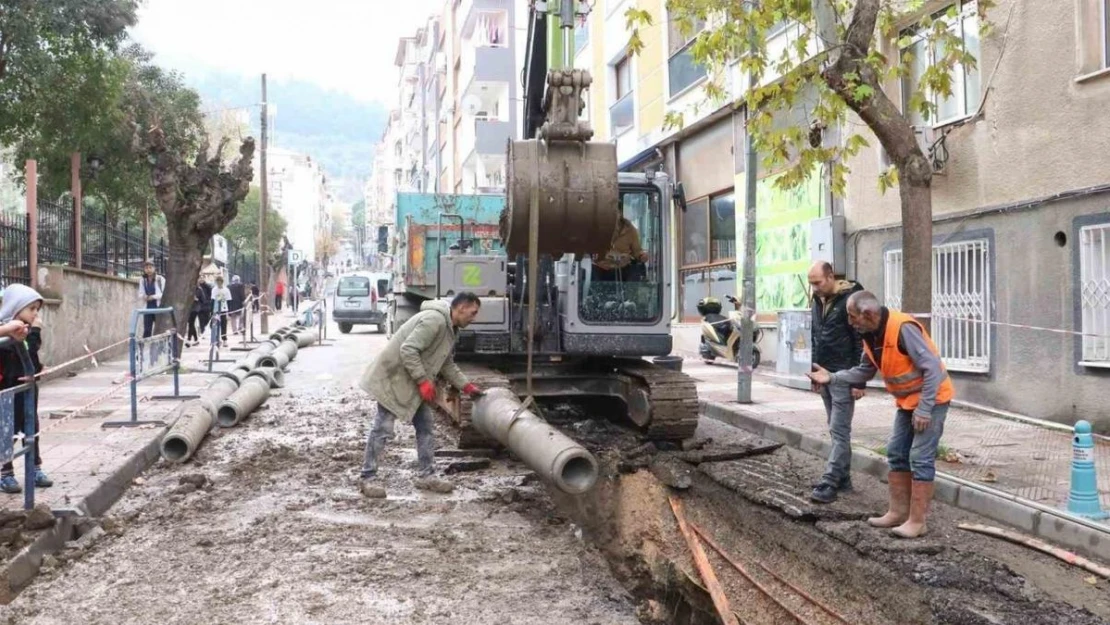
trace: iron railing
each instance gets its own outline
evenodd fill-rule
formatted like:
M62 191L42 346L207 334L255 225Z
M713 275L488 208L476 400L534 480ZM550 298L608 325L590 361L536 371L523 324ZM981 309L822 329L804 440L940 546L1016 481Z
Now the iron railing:
M75 263L74 217L72 208L47 200L38 200L38 255L40 264L52 264L71 265Z
M24 213L2 212L0 216L0 281L3 287L13 283L30 284L30 274L28 261L30 254L28 232L28 215Z

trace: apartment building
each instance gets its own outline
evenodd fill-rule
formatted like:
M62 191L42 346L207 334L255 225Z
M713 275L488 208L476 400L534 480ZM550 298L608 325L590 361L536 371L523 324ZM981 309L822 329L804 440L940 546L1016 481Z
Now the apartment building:
M306 155L278 148L269 148L267 156L269 196L270 206L284 218L288 224L286 236L295 249L304 251L306 259L317 260L316 236L322 222L328 220L327 207L332 199L326 185L326 176L319 162Z
M1110 0L1002 0L987 14L994 31L980 35L978 5L973 1L928 2L928 11L957 10L944 21L979 59L975 69L956 69L953 97L937 102L937 120L915 119L921 143L933 161L934 259L933 333L962 400L1066 423L1085 417L1110 430L1110 415L1097 392L1110 382L1110 171L1106 113L1110 105ZM598 3L577 43L576 65L591 69L595 79L588 110L600 138L615 141L623 169L662 168L684 184L691 209L677 217L676 250L683 319L694 320L693 304L706 294L736 293L736 258L744 193L744 112L704 105L705 70L691 63L690 38L681 36L668 18L664 0L611 0ZM901 297L901 234L898 192L880 193L876 177L889 163L873 136L867 136L873 147L853 159L846 196L834 199L821 175L794 191L782 192L772 186L778 172L757 169L757 301L761 320L772 325L777 312L808 307L804 272L812 258L812 234L828 237L843 264L842 271L897 307ZM638 56L628 57L624 10L633 5L652 12L654 25L641 32L645 47ZM922 68L886 86L887 93L900 103ZM797 34L796 27L777 25L767 46L773 51ZM686 111L686 126L680 131L663 131L663 119L669 111ZM907 23L905 42L918 59L931 54ZM855 119L848 127L826 131L826 142L866 129ZM735 69L729 77L734 96L747 80ZM771 331L769 351L792 349ZM886 49L891 58L906 50Z

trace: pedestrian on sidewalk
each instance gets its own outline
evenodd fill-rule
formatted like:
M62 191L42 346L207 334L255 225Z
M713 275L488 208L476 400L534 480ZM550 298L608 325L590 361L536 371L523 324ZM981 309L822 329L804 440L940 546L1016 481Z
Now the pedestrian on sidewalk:
M165 284L163 276L157 274L153 263L148 261L144 263L143 275L139 283L138 291L139 299L143 302L146 309L154 309L160 306ZM156 319L154 314L143 315L144 325L143 338L148 338L152 335Z
M22 339L30 356L32 371L25 370L16 345L9 343L0 348L0 390L7 390L29 381L43 369L39 356L42 340L42 325L38 315L44 300L38 292L27 286L16 283L7 287L0 296L3 300L0 306L0 328L14 327L15 323L26 329ZM36 487L43 488L52 486L53 482L42 469L43 460L41 455L40 434L33 440L35 475L34 482ZM15 476L13 463L7 462L0 469L0 490L6 493L13 494L22 492L22 487ZM26 433L25 397L27 393L23 392L13 397L14 421L14 432ZM36 433L40 432L37 411L38 401L38 387L33 390L36 410L34 428ZM20 341L18 332L12 335L13 339Z
M875 295L865 290L849 295L847 306L850 321L863 339L863 356L859 365L850 370L831 373L818 365L809 376L816 383L836 386L865 383L878 373L882 375L887 390L894 398L897 409L891 436L887 446L889 493L889 510L884 516L867 519L871 526L892 529L896 536L914 539L926 532L926 518L934 490L935 458L950 403L955 395L953 385L939 355L939 351L923 326L909 315L880 305Z
M430 300L423 303L420 311L401 326L362 376L360 387L374 397L377 403L377 412L368 437L361 475L362 479L372 479L376 476L378 460L386 444L394 435L394 422L398 418L412 421L416 431L416 444L420 477L426 477L434 473L434 426L432 406L436 399L435 379L441 375L454 387L473 397L481 394L480 389L468 380L452 360L458 330L467 327L478 313L481 303L475 293L461 292L455 296L450 305L441 300Z
M259 288L255 282L251 281L249 284L249 290L252 297L252 312L260 312L260 300L259 298L260 292Z
M242 334L243 330L244 306L246 301L245 288L241 281L240 276L234 275L228 288L231 295L229 302L229 315L232 327L232 332L236 334Z
M813 292L812 324L811 329L812 362L833 373L850 369L861 361L861 339L848 320L847 303L850 294L864 290L858 283L837 279L830 263L818 261L810 269L807 277ZM825 472L815 486L810 498L817 503L831 503L837 499L838 492L851 491L851 432L855 401L863 396L865 384L845 385L823 385L813 382L813 390L820 393L825 407L832 445Z
M283 298L285 290L285 284L283 280L280 279L276 281L274 296L275 309L278 311L282 311Z
M216 276L216 284L212 292L212 312L219 326L222 344L226 347L227 339L227 332L229 304L232 297L230 290L224 286L224 279L222 275Z
M197 284L194 290L193 301L190 310L187 334L186 347L199 344L199 333L203 333L209 317L208 312L211 306L210 297L210 287L206 289L206 283L203 278L198 278Z

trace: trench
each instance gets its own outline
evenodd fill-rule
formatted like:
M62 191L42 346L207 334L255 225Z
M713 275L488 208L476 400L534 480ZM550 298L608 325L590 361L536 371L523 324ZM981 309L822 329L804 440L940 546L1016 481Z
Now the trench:
M938 533L913 541L903 541L867 527L864 520L885 503L885 485L873 484L831 506L808 504L804 497L821 462L786 447L744 458L689 466L689 488L668 487L651 468L628 467L627 452L639 443L620 419L586 419L585 414L614 415L613 405L567 405L545 405L544 416L589 449L598 459L599 479L591 492L574 496L546 487L556 511L582 528L583 539L602 553L612 573L635 600L639 622L653 624L704 625L722 622L668 502L671 495L681 500L688 525L697 527L750 575L748 580L704 540L700 542L739 622L754 625L785 623L834 624L942 623L957 625L1008 623L1068 625L1107 622L1084 609L1035 587L996 556L996 545ZM712 436L753 437L725 425L703 419L699 434L714 428Z

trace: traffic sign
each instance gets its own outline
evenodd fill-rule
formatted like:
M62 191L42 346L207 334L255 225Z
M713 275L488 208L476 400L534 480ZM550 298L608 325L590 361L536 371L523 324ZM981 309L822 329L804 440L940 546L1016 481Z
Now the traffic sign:
M297 264L303 261L305 255L302 250L289 250L289 264Z

